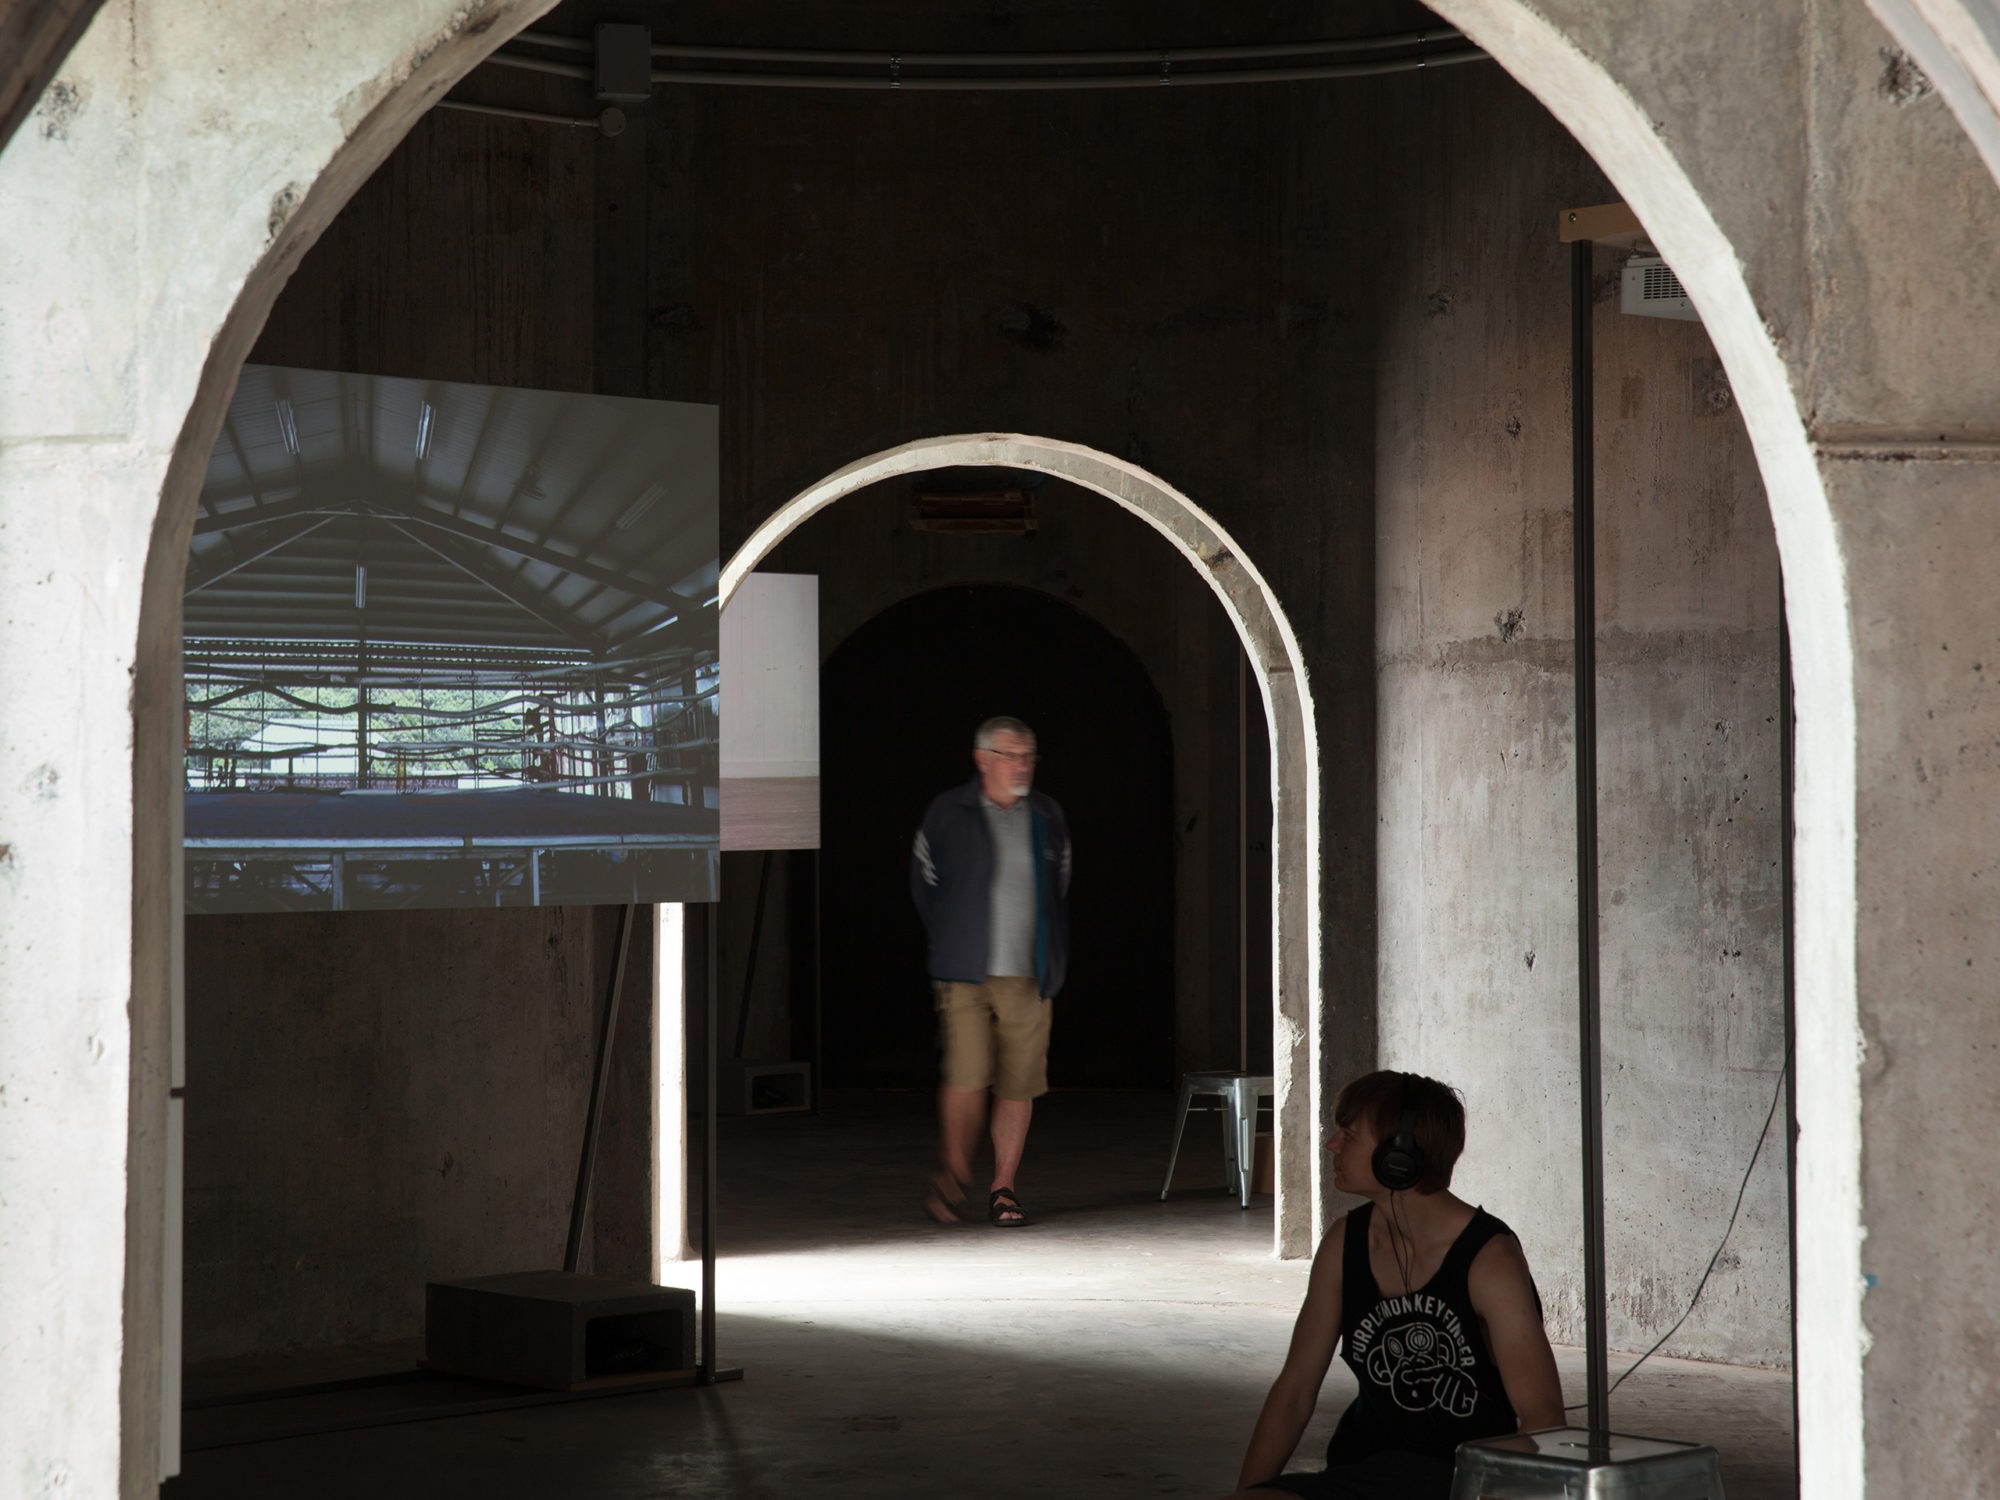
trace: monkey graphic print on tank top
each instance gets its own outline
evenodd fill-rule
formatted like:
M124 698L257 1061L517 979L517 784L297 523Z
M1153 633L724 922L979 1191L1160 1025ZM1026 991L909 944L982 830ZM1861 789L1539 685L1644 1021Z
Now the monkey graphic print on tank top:
M1358 1380L1358 1395L1342 1416L1327 1450L1330 1466L1388 1449L1449 1458L1458 1443L1515 1432L1518 1423L1470 1302L1468 1275L1473 1258L1493 1237L1512 1233L1503 1222L1480 1209L1452 1245L1435 1275L1422 1287L1396 1297L1384 1297L1372 1271L1367 1248L1372 1204L1348 1214L1343 1243L1341 1356Z

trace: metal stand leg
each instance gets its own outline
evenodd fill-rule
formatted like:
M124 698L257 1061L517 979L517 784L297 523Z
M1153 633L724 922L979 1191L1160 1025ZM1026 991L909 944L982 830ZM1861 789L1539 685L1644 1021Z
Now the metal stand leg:
M581 1246L591 1200L596 1146L610 1074L611 1060L636 908L629 904L621 910L615 948L615 960L600 1031L596 1063L590 1095L563 1266L564 1272L575 1273L579 1269Z
M1226 1089L1221 1092L1219 1116L1222 1130L1225 1171L1224 1192L1234 1194L1239 1180L1239 1162L1238 1139L1233 1101L1233 1089Z
M1170 1191L1186 1122L1194 1092L1191 1085L1184 1083L1181 1088L1174 1138L1165 1180L1160 1195L1161 1201L1165 1201Z
M719 937L718 904L705 905L703 1066L704 1072L704 1110L701 1241L700 1338L700 1368L703 1384L708 1382L716 1368L714 1289L717 1136L717 996L719 977Z

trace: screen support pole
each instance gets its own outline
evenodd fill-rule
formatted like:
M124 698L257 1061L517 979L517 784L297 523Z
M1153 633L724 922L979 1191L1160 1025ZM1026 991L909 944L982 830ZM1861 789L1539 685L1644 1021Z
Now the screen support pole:
M1794 1377L1792 1384L1795 1463L1797 1458L1798 1410L1797 1351L1797 1220L1796 987L1794 860L1795 856L1795 702L1787 607L1781 586L1779 620L1781 808L1782 966L1785 1057L1785 1111L1787 1162L1788 1269L1789 1273Z
M1249 677L1247 648L1238 643L1237 661L1237 781L1237 870L1238 1048L1238 1071L1249 1072L1249 873L1248 864L1250 843L1248 828L1249 798L1248 763L1249 725Z
M715 1295L717 1178L717 1041L720 944L719 901L705 905L703 1068L703 1147L700 1316L701 1321L699 1383L712 1385L717 1379Z
M816 846L811 853L813 943L812 966L812 1066L811 1083L812 1113L819 1114L823 1105L823 950L822 917L823 909L822 850Z
M606 999L572 1207L563 1270L574 1274L579 1268L581 1247L593 1184L596 1148L609 1076L614 1038L636 907L628 904L621 908L610 989Z
M1587 1375L1589 1429L1601 1433L1610 1431L1605 1272L1598 885L1598 802L1595 640L1593 329L1593 241L1582 238L1571 242L1573 569L1576 804L1579 1040Z

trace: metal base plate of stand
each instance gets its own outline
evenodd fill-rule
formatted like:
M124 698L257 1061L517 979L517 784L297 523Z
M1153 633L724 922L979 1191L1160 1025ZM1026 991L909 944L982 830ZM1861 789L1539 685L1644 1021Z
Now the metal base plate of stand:
M1724 1500L1717 1450L1705 1445L1564 1426L1466 1443L1457 1450L1451 1500Z

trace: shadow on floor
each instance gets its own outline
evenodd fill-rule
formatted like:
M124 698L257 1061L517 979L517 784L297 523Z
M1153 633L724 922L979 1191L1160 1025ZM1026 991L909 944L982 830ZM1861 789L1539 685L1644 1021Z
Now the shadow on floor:
M1215 1495L1227 1487L1251 1416L1238 1360L1203 1360L1201 1344L1222 1330L1207 1319L1163 1337L1134 1323L1130 1348L1108 1360L1101 1348L1063 1350L1043 1317L1026 1319L1013 1348L976 1334L923 1336L866 1327L736 1316L723 1329L724 1360L747 1367L744 1383L706 1390L652 1394L301 1438L188 1455L183 1476L162 1491L167 1500L433 1496L524 1497L1051 1495ZM272 1422L297 1422L330 1398L274 1403ZM377 1391L371 1398L385 1410L408 1397Z
M1020 1187L1042 1222L1026 1230L933 1226L919 1210L919 1169L932 1151L931 1099L921 1094L834 1096L824 1114L725 1121L720 1140L719 1362L746 1369L743 1383L332 1434L191 1454L167 1500L432 1497L815 1497L1216 1496L1228 1488L1262 1398L1284 1355L1307 1266L1272 1259L1269 1199L1244 1212L1224 1192L1215 1122L1191 1123L1173 1198L1158 1202L1173 1118L1165 1094L1052 1094L1039 1110ZM1790 1381L1782 1374L1658 1359L1639 1370L1613 1401L1621 1430L1710 1441L1721 1451L1731 1500L1790 1500ZM1352 1387L1337 1363L1299 1451L1299 1467L1312 1467ZM1581 1354L1558 1350L1568 1401L1582 1399ZM328 1379L340 1374L326 1358L291 1379ZM288 1384L267 1364L250 1384Z

